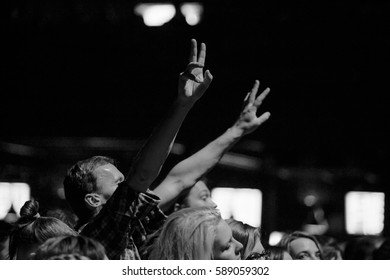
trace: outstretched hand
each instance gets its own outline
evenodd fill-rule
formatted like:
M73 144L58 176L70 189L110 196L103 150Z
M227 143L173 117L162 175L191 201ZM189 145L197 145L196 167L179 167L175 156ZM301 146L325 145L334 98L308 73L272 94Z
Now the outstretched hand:
M180 98L186 101L196 101L201 98L204 93L210 85L213 78L209 70L206 70L203 74L203 69L205 64L206 54L206 45L203 43L201 43L200 50L198 55L197 45L197 41L193 38L191 41L191 50L189 62L187 66L185 71L180 74L179 79L178 87L179 97Z
M266 112L261 115L257 118L257 110L270 91L268 87L257 97L256 97L259 87L260 83L257 79L250 92L249 91L244 101L244 107L239 117L234 126L242 131L244 135L251 133L255 130L270 117L270 113Z

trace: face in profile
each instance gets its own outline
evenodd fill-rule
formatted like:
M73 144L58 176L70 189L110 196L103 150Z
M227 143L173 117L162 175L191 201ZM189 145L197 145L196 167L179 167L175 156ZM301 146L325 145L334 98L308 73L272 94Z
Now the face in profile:
M233 238L232 231L228 224L223 220L221 220L217 227L215 241L214 239L213 254L213 259L218 260L241 260L241 251L243 247L242 244Z
M192 208L205 206L208 207L216 208L217 206L211 198L210 190L208 188L203 181L198 181L191 189L187 197L187 207L188 207Z
M265 250L263 246L259 237L256 237L255 242L255 243L252 250L250 251L252 252L256 252L262 254L263 254Z
M110 198L118 186L119 183L123 182L124 176L113 164L109 163L98 167L94 170L94 174L96 178L97 191L102 199L104 203Z
M320 260L320 251L315 242L309 238L305 238L301 237L303 238L298 238L290 242L289 249L292 259L297 260Z

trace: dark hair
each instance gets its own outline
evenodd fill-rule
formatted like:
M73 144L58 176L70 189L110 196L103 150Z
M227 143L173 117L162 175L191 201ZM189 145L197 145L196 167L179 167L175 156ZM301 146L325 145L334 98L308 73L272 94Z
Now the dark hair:
M20 211L21 217L17 222L15 228L10 235L9 252L10 259L13 259L17 254L18 248L28 248L32 246L41 244L51 237L66 235L77 235L77 233L67 225L58 219L51 217L40 217L38 212L39 208L39 202L32 200L28 200L23 206Z
M88 257L77 254L60 254L62 255L57 255L49 258L46 260L91 260Z
M75 227L77 218L74 213L65 209L59 208L54 208L50 209L46 209L40 213L46 217L53 217L58 219L62 221L70 227L73 228Z
M6 240L9 236L13 228L13 226L9 223L5 221L1 220L0 221L0 242L2 242Z
M284 253L288 253L286 249L282 247L278 246L270 246L268 247L269 255L269 259L272 260L284 260Z
M374 250L373 255L373 259L376 260L390 260L390 239L388 238L387 238L378 249Z
M116 165L115 160L111 158L102 156L96 156L80 161L68 169L63 183L64 185L65 195L68 202L75 213L81 221L85 221L89 219L93 213L90 209L87 208L84 201L85 195L96 191L96 178L93 172L96 168L107 164L111 164Z
M189 206L188 198L190 193L192 189L198 182L203 182L208 188L210 180L206 177L201 177L194 185L190 187L185 189L176 197L172 203L172 204L168 209L163 212L167 214L167 215L171 214L176 211L183 208L188 208ZM175 208L179 205L178 209Z
M333 237L325 235L314 235L314 236L320 244L323 252L323 258L326 260L334 260L342 258L343 254L343 251L339 245L337 239Z
M231 218L226 220L227 224L229 225L232 230L232 233L233 237L243 245L242 254L242 259L246 259L252 251L253 248L256 242L256 238L258 238L260 242L261 240L261 233L260 228L252 226L237 220Z
M379 248L383 241L383 238L378 236L363 236L361 237L355 237L347 241L345 246L344 253L344 260L368 260L373 258L373 251Z
M38 248L36 252L35 259L41 260L45 260L53 258L56 256L63 255L75 254L86 257L92 260L101 260L106 259L106 255L105 250L101 243L91 238L84 236L79 235L77 236L63 236L51 238L49 239Z

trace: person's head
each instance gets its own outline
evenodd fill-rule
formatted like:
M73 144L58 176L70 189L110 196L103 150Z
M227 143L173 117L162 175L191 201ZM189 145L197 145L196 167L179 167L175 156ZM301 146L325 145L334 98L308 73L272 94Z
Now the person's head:
M97 213L112 195L118 186L118 184L124 180L124 176L117 168L113 159L102 156L96 156L78 162L68 170L64 180L65 195L68 202L71 206L73 210L80 220L88 220Z
M10 223L4 221L0 221L0 260L4 260L9 259L9 238L12 231L13 227Z
M221 217L217 209L207 207L201 207L197 208L187 208L179 210L170 215L164 224L160 235L153 246L149 259L164 260L224 260L241 259L241 253L242 245L233 237L231 229Z
M269 259L272 260L292 260L292 258L290 254L283 248L278 246L270 246L267 248L269 252Z
M35 255L35 259L40 260L46 260L54 258L57 256L65 255L69 255L73 254L86 257L87 259L96 260L106 260L108 259L106 255L105 250L101 243L91 238L81 235L76 236L63 236L51 238L49 239L38 248Z
M58 219L62 221L66 224L72 228L74 228L76 224L77 217L75 217L75 215L69 211L65 209L59 208L49 208L51 209L46 209L41 212L42 216L49 217L53 217Z
M195 185L188 189L182 192L179 196L174 206L174 211L185 208L207 207L216 208L217 206L211 198L211 194L209 189L207 186L207 179L203 179L198 181Z
M322 249L323 257L326 260L341 260L344 258L342 257L343 253L342 250L338 243L337 239L333 237L325 235L314 235L316 239L319 243L320 244Z
M17 222L17 224L10 236L9 253L10 259L30 259L32 254L34 254L36 249L43 243L50 238L66 235L77 235L76 232L63 222L56 218L50 217L40 217L38 212L39 208L38 202L30 200L25 203L21 209L20 213L21 217Z
M382 244L379 248L375 249L373 253L373 259L376 260L390 260L390 240L388 237Z
M283 248L278 246L268 246L267 251L266 249L265 253L251 252L246 258L246 260L292 260L292 258L290 254Z
M296 231L292 233L285 235L281 240L278 245L283 248L291 255L292 259L297 260L319 260L323 259L321 246L320 245L314 236L301 232Z
M359 236L348 240L345 245L344 252L344 260L369 260L373 259L373 252L381 246L385 239L379 236Z
M243 246L242 253L242 258L245 259L249 256L250 253L256 252L262 254L265 252L264 248L261 242L261 235L260 228L252 226L237 220L233 219L228 219L226 221L232 230L234 238L240 242Z
M88 257L77 254L70 253L72 254L63 254L54 256L47 259L48 260L91 260Z

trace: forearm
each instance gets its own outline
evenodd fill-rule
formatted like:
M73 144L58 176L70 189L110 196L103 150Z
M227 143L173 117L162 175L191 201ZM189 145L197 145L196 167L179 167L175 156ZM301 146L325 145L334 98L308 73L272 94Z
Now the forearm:
M159 205L163 210L169 207L176 197L183 191L188 188L190 188L213 168L220 160L225 153L245 134L243 130L234 125L226 131L223 134L196 153L176 165L169 173L165 179L154 191L159 196L161 200Z
M193 102L177 99L171 107L164 119L165 120L156 127L147 141L138 154L132 166L128 177L129 185L134 189L140 192L144 192L156 178L161 170L162 166L170 152L172 146L178 131L188 113L193 106Z

